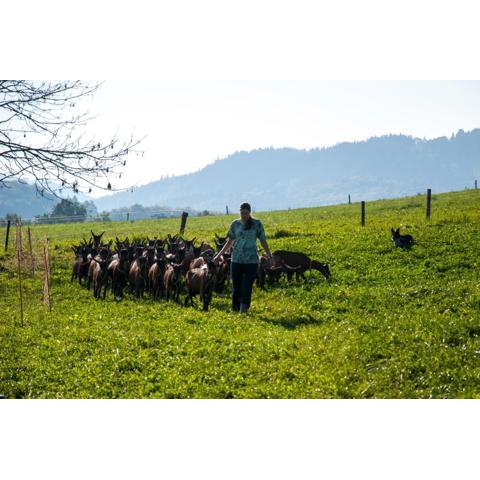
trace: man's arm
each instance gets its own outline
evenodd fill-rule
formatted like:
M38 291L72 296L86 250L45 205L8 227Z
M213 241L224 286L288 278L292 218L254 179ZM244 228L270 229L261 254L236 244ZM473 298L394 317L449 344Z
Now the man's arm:
M260 239L260 242L264 250L269 258L272 256L269 248L267 243L265 239Z
M218 261L221 255L230 248L234 241L233 239L229 238L228 239L222 248L214 258L213 261L216 263L218 263Z

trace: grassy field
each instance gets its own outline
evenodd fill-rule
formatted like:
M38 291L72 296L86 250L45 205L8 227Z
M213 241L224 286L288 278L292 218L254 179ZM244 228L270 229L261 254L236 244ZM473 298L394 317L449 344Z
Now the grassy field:
M360 205L356 204L257 214L265 226L270 247L304 252L330 265L333 279L328 283L316 272L304 283L270 287L264 292L255 287L251 311L246 317L231 313L229 293L214 297L209 313L148 298L138 302L129 295L117 304L109 294L106 301L94 300L92 293L69 281L73 256L69 245L94 231L106 231L106 238L136 234L161 236L178 231L179 219L172 219L118 223L32 226L35 249L39 252L45 235L51 240L53 309L50 313L40 301L42 286L39 275L24 278L26 307L24 326L20 324L17 279L12 256L0 255L0 393L7 398L417 398L480 398L480 191L470 190L433 196L431 221L425 221L425 195L367 203L366 228L360 227ZM190 218L185 234L211 243L215 232L223 235L234 216ZM397 249L390 240L390 227L398 227L414 236L416 243L410 252ZM6 229L0 229L2 242Z

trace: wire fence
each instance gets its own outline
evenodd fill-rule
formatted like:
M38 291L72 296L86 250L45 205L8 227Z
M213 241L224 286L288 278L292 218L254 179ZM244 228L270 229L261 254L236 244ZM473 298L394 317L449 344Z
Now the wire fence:
M0 310L6 315L6 319L16 325L23 325L28 317L40 308L44 308L48 311L51 307L51 285L52 273L48 238L35 236L29 226L23 227L18 223L11 232L12 242L9 252L3 253L0 265Z
M176 210L159 210L144 212L134 210L125 212L117 212L105 214L85 215L39 216L28 218L21 218L16 215L13 216L15 220L19 219L24 224L46 224L69 223L90 223L114 221L130 221L163 218L175 218L181 216L184 210L174 209ZM7 226L8 218L0 219L0 226ZM205 214L204 212L193 212L194 215L201 216ZM214 212L207 212L209 214ZM193 213L186 210L191 214Z

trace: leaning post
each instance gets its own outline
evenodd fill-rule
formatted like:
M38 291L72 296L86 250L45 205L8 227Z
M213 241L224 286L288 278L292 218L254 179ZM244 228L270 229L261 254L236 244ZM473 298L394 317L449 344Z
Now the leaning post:
M431 189L427 189L427 199L426 216L427 220L430 220L431 214Z
M11 222L9 219L7 222L6 236L5 243L5 253L6 253L8 249L9 237Z
M188 215L188 212L184 212L186 211L182 212L181 222L180 229L180 234L183 235L185 228Z

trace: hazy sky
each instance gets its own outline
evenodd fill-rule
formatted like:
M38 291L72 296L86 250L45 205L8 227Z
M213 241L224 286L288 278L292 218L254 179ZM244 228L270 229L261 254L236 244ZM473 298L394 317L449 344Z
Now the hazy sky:
M376 135L399 133L428 138L451 134L461 128L467 130L480 127L480 81L397 81L253 81L249 82L169 81L107 81L91 101L90 111L99 115L88 127L96 136L109 138L116 132L127 137L132 131L138 136L147 136L143 144L144 158L132 158L121 180L115 180L115 187L143 184L166 175L188 173L239 150L248 150L264 147L284 147L309 148L327 146L343 141L361 140Z

